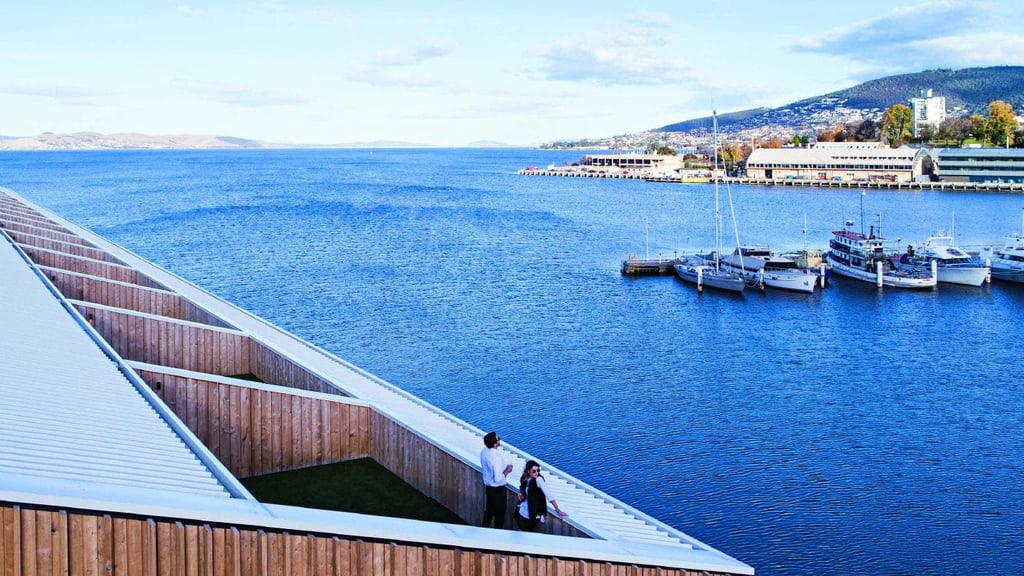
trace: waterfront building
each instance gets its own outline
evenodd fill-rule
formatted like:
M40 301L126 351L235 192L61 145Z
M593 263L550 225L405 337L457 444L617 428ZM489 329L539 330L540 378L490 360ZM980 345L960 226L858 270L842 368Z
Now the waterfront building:
M682 158L677 155L665 155L641 153L627 153L623 154L613 154L585 155L578 164L586 170L606 171L610 170L623 171L633 170L658 171L669 171L682 167Z
M1024 183L1024 149L966 147L935 149L930 152L934 166L934 175L939 181L946 182L1011 183Z
M939 126L947 117L946 110L946 101L945 97L939 96L934 96L931 89L921 90L920 96L910 99L913 115L913 133L914 137L918 137L921 129L926 126L930 126L933 131L937 130Z
M911 182L930 172L930 159L924 150L910 147L888 148L877 142L832 142L828 143L818 143L810 147L762 148L755 149L748 158L746 172L748 177L753 179L784 180L788 179L811 180Z

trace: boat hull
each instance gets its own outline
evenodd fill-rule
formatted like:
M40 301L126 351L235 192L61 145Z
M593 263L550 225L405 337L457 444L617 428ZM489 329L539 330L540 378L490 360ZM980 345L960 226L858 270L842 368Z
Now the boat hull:
M1020 283L1024 283L1024 269L1016 268L1009 268L997 267L996 263L993 263L991 270L991 277L995 280Z
M884 286L913 289L921 289L934 288L938 281L930 275L922 275L912 272L893 270L889 269L883 271L880 283ZM829 254L828 260L832 267L833 272L843 276L871 283L877 285L879 280L877 272L850 266L834 258Z
M807 293L813 293L816 286L819 282L819 276L809 271L764 271L763 276L761 271L743 270L730 267L727 267L734 273L745 279L748 284L759 284L763 281L766 287L777 289Z
M939 282L944 283L973 286L982 286L990 277L990 269L986 267L954 267L942 266L940 263L937 269Z
M745 288L746 283L743 278L735 274L716 270L713 266L689 264L684 263L673 266L676 274L680 279L697 285L699 290L705 287L713 288L718 290L739 293Z

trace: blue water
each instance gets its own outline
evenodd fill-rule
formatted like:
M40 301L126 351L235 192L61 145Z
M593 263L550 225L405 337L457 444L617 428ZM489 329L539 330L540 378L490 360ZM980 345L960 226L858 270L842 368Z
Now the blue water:
M756 568L760 575L963 574L1021 574L1024 570L1024 387L1020 378L1024 286L941 287L933 292L901 292L837 278L823 294L702 294L671 277L621 277L618 264L630 253L670 256L676 251L711 248L713 196L710 186L517 176L517 168L576 160L579 153L526 150L276 150L0 153L0 184L486 430L498 429L504 439ZM996 243L1021 227L1022 195L733 187L731 194L743 240L796 250L806 243L821 248L846 218L882 225L883 235L906 244L954 223L960 244Z

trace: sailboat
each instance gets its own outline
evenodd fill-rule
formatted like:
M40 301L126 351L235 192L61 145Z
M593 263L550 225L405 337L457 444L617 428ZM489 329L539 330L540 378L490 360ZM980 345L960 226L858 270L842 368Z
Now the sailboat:
M713 112L714 139L713 144L715 205L714 220L716 248L712 255L693 255L684 257L682 261L674 265L675 274L682 280L696 284L698 291L703 291L704 286L730 292L742 292L745 287L746 282L742 276L731 271L722 269L720 260L722 228L719 206L718 152L719 148L718 136L717 113Z
M732 254L723 256L722 261L723 266L741 275L751 284L756 284L763 291L766 287L807 293L812 293L817 285L819 276L807 267L799 264L796 258L774 253L768 247L755 244L740 244L737 240L737 247ZM806 235L806 215L804 229Z

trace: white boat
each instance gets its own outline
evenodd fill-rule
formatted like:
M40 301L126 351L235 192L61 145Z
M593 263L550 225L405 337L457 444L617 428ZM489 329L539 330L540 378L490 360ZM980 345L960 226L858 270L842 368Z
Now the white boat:
M938 282L975 286L980 286L990 279L991 271L989 267L982 264L970 254L955 245L953 237L948 235L938 234L930 237L916 249L908 247L908 251L900 256L898 267L905 269L912 267L922 267L929 268L932 262L936 262L937 278Z
M704 287L708 287L733 292L741 293L746 285L746 280L741 276L716 266L712 259L699 258L694 256L674 265L675 274L681 279L697 285L698 291L702 291Z
M714 184L715 204L714 221L716 250L710 255L693 255L686 257L679 263L674 265L675 274L681 279L697 285L698 291L703 291L704 286L732 292L742 292L746 284L746 280L742 276L726 269L722 269L719 256L721 252L721 218L719 210L719 179L717 175L717 158L718 148L717 115L713 113L715 172Z
M820 276L805 268L801 268L794 259L774 254L768 248L757 245L741 245L735 249L733 253L722 257L721 262L724 269L737 273L750 283L773 288L809 293L813 292Z
M1020 234L1015 234L1006 238L1002 248L991 250L991 257L987 259L990 265L992 278L997 280L1024 283L1024 237ZM1022 213L1022 230L1024 230L1024 213Z
M905 288L934 288L937 283L936 275L930 269L916 268L902 270L894 266L884 251L884 238L873 233L868 235L850 230L854 222L847 220L843 230L834 230L826 258L834 273L882 286Z

